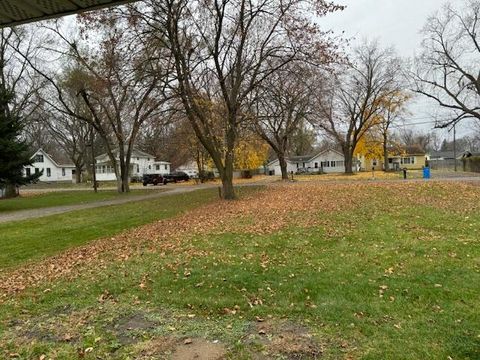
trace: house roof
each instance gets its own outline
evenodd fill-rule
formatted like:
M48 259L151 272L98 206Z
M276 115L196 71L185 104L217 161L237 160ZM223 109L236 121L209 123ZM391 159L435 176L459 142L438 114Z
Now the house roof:
M437 159L441 158L446 159L453 159L454 157L454 152L452 151L434 151L430 153L430 158L433 159Z
M317 157L327 152L333 152L338 154L342 156L344 156L344 154L337 150L333 148L326 148L316 154L309 159L312 160Z
M480 153L479 152L475 152L465 151L460 153L461 154L460 157L463 158L476 157L480 157Z
M315 156L309 155L303 155L301 156L291 156L287 158L289 161L294 162L307 162Z
M313 155L309 155L295 156L287 157L286 160L290 162L303 163L309 162L314 159L323 154L330 151L339 154L342 156L344 155L340 152L336 150L331 148L327 148ZM269 166L275 162L279 160L278 159L274 159L267 164L267 166Z
M16 25L63 16L106 7L125 4L136 0L50 0L46 1L32 0L0 0L0 27L10 27Z
M155 156L142 151L137 149L138 148L133 148L132 151L131 157L143 157L155 159ZM96 159L100 159L108 156L107 152L102 154L96 157ZM112 151L116 154L118 154L119 150L118 148L116 149L115 149Z
M66 155L62 154L50 154L40 148L31 156L31 160L32 159L40 152L45 156L49 158L57 167L75 167L75 165L71 163L71 161Z

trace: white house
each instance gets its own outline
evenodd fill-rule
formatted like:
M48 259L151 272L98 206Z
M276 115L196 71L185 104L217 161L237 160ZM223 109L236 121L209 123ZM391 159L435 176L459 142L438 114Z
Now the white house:
M75 181L75 165L68 163L64 160L56 159L51 155L47 153L42 149L38 149L31 158L33 161L32 165L24 167L24 173L28 176L34 173L39 173L43 171L43 173L38 180L46 182L67 181Z
M302 171L311 173L315 172L332 173L340 173L345 171L345 164L344 155L340 152L333 149L326 149L314 155L299 156L287 157L287 173ZM281 170L279 160L277 159L267 164L268 173L272 175L281 175Z
M145 174L170 174L170 163L163 161L156 161L154 156L134 148L132 151L130 163L130 177L135 177L140 178ZM109 157L106 153L96 157L96 177L97 181L115 181L116 179L115 172ZM116 158L119 162L119 152L117 148L115 152Z
M175 171L182 172L184 172L190 176L190 177L195 178L199 176L199 170L197 162L193 160L189 160L175 169ZM214 167L213 168L207 165L204 165L204 171L209 172L213 172L214 176L218 178L219 174L218 170Z

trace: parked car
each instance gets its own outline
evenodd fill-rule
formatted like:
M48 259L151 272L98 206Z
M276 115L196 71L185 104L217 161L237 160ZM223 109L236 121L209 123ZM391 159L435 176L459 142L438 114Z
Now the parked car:
M164 184L171 182L175 182L174 183L182 181L189 181L190 179L189 175L184 172L173 172L173 173L166 175L163 176L164 182Z
M143 174L142 180L143 186L147 186L149 184L157 185L160 184L166 184L166 181L164 177L160 174L145 174L144 176Z

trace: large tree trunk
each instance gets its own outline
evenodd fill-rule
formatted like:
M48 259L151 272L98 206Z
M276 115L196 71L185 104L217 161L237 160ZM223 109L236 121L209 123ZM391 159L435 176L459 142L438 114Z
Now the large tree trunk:
M348 146L343 152L344 152L345 162L345 174L353 174L353 153Z
M83 167L78 165L76 165L75 168L75 182L78 184L82 182L82 171Z
M232 125L227 131L226 136L226 140L227 150L225 156L225 163L224 170L221 174L222 186L222 198L225 200L235 200L235 193L233 183L234 157L234 152L236 135L235 131ZM234 123L235 119L235 116L231 114L230 116L231 118L230 123Z
M384 162L384 171L389 171L389 164L388 153L387 142L388 140L387 135L388 134L384 133L383 140L383 144Z
M233 147L227 151L225 158L225 164L224 171L221 172L222 188L222 198L225 200L235 200L235 193L233 183L234 153Z
M120 167L120 172L117 176L117 191L120 193L125 193L130 191L129 184L129 168L125 162L121 162Z
M16 197L19 195L16 186L12 184L6 184L4 188L4 191L3 198L11 198Z
M126 193L130 191L130 189L129 184L130 186L129 179L129 174L128 169L122 176L122 192Z
M235 198L235 193L233 183L233 171L225 171L222 177L221 176L222 184L222 198L225 200L234 200Z
M280 168L281 170L282 180L287 180L289 179L288 174L289 176L287 169L287 162L285 156L285 154L281 152L278 152L277 155L279 162Z

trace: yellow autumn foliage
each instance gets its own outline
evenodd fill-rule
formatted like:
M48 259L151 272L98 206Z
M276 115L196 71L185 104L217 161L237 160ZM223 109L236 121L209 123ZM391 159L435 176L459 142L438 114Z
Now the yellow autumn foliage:
M366 133L358 142L354 154L357 156L363 156L367 159L383 159L383 148L382 141L377 138L371 133Z
M247 141L245 140L241 140L235 149L235 161L234 165L235 169L242 170L249 170L256 169L262 166L266 161L268 157L268 153L269 149L268 145L264 142L256 139Z

